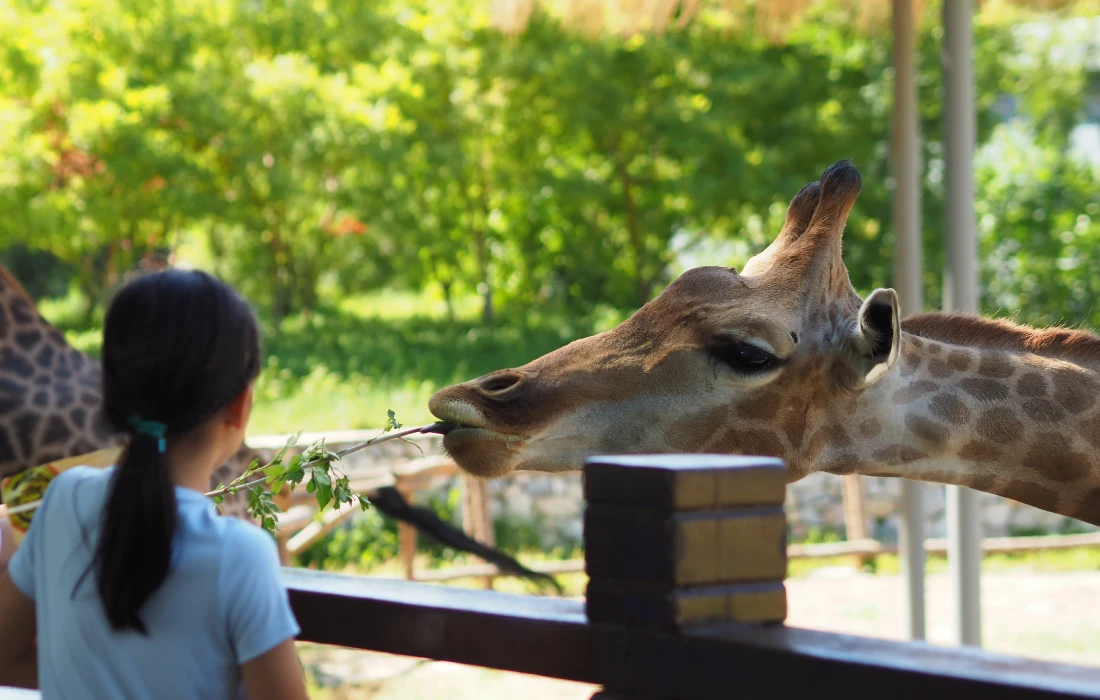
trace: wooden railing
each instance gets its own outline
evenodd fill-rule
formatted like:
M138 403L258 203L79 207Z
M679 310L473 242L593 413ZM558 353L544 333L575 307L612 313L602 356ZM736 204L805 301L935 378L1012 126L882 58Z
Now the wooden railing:
M586 602L512 595L288 569L284 571L303 640L474 665L602 685L599 698L683 699L745 697L843 696L849 698L1100 698L1100 670L1003 656L975 650L888 641L786 627L785 568L784 467L776 459L665 455L657 457L596 458L585 470L585 552L589 582Z

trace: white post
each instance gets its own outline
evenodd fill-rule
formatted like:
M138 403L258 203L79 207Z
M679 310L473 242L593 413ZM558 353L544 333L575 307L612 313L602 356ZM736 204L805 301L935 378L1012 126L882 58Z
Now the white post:
M944 32L945 122L945 173L947 268L944 290L945 309L963 312L978 312L976 221L974 207L973 161L976 124L972 56L972 0L945 0L943 7ZM960 645L981 646L980 582L981 542L979 506L976 492L963 487L947 486L948 558L957 601L956 640Z
M916 99L914 56L914 34L912 0L893 0L893 60L895 71L895 87L893 113L892 161L895 182L893 219L895 234L894 284L900 299L902 316L920 312L923 307L923 293L921 281L921 232L920 228L921 174ZM907 636L915 641L925 639L925 565L922 486L921 482L902 479L901 523L899 542L907 608Z

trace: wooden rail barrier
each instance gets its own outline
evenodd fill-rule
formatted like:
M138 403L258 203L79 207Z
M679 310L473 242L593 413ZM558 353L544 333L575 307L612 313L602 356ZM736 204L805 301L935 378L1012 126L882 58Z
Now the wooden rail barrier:
M600 699L690 700L725 697L787 697L832 691L850 698L998 697L1015 699L1100 698L1100 669L1026 660L969 649L953 649L784 627L786 600L782 581L786 568L783 466L773 459L683 455L593 459L585 468L585 545L589 587L586 602L447 588L403 581L369 579L290 569L283 572L305 641L456 662L601 685Z

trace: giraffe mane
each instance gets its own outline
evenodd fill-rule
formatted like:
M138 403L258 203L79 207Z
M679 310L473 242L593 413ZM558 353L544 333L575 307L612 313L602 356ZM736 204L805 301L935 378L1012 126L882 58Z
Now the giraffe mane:
M19 281L2 265L0 265L0 288L8 289L16 295L24 299L30 306L32 310L37 311L37 306L34 300Z
M1062 327L1053 327L1038 329L1001 319L990 319L971 314L953 313L926 313L911 316L902 320L902 330L916 336L945 343L1029 353L1051 358L1091 364L1100 364L1100 337L1090 332Z

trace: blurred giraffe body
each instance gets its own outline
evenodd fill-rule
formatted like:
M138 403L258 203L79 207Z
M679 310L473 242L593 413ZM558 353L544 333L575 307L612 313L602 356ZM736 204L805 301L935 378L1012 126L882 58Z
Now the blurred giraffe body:
M59 331L41 317L33 301L22 286L7 270L0 266L0 480L25 474L35 482L26 486L24 491L42 491L53 474L80 463L92 466L108 466L124 442L124 436L113 431L102 414L101 371L99 363L70 346ZM211 477L211 489L242 474L254 455L243 445L233 459L215 470ZM221 506L223 514L247 519L247 494L239 493L233 496L227 495ZM34 467L46 467L29 472ZM27 500L28 492L20 500Z

